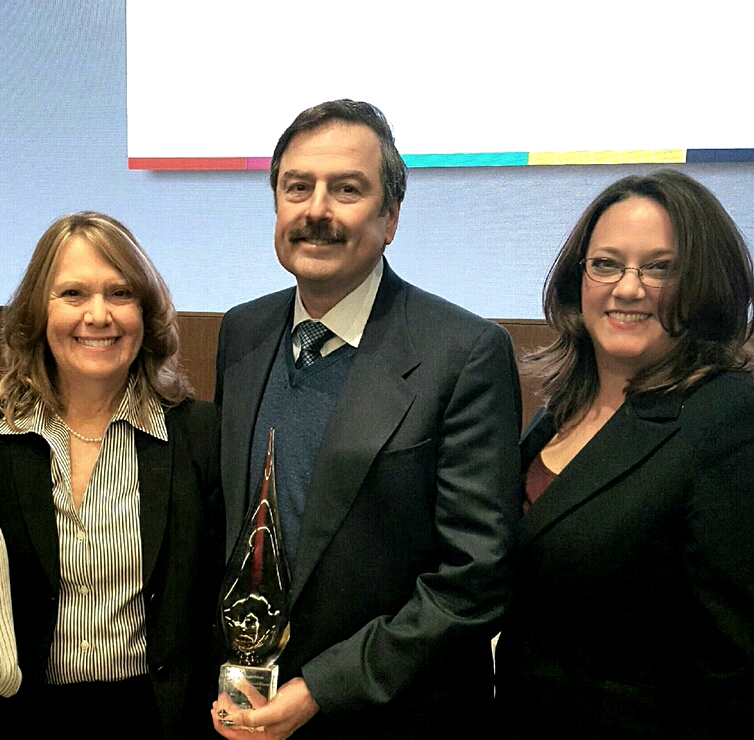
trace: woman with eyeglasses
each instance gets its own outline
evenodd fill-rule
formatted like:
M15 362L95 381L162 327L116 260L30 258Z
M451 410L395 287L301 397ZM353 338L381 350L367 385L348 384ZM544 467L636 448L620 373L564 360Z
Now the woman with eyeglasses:
M523 434L524 514L519 526L517 591L497 648L497 695L507 735L524 738L749 738L754 731L754 391L751 312L754 293L751 259L740 231L710 190L680 172L666 170L644 177L626 177L608 187L588 207L569 236L549 274L544 291L544 314L558 338L528 358L528 367L541 379L547 401Z

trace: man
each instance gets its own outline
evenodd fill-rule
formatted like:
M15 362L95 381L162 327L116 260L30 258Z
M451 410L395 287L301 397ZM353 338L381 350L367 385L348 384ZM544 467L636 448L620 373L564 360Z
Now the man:
M369 104L343 100L321 104L300 114L282 136L273 154L270 178L276 206L275 246L279 262L296 277L296 287L233 308L224 318L219 339L216 400L223 405L223 479L228 511L229 547L239 531L249 492L260 476L267 428L276 427L277 478L283 533L292 575L291 638L279 661L282 686L268 705L242 712L216 705L215 727L227 737L247 737L237 726L264 728L269 737L322 738L473 736L493 699L489 640L507 602L511 529L518 512L520 398L510 339L501 328L404 282L390 270L382 254L395 235L407 174L384 114ZM321 348L309 346L310 320L327 327ZM217 719L218 707L231 726L223 728Z

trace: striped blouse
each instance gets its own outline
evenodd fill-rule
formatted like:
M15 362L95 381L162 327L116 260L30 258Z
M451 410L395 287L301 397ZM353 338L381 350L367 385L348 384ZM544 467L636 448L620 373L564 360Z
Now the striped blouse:
M130 384L117 411L108 425L79 510L74 508L72 496L69 433L61 420L48 414L40 402L31 415L17 424L22 431L38 433L49 443L51 452L52 492L59 543L60 577L59 609L47 669L47 682L55 684L95 681L115 681L147 673L145 619L140 528L140 498L134 429L139 430L166 441L167 433L162 406L152 399L146 424L139 424ZM0 433L8 433L8 427L0 424Z
M21 683L21 673L17 661L17 654L13 623L7 553L5 541L1 530L0 532L0 696L8 697L16 693Z

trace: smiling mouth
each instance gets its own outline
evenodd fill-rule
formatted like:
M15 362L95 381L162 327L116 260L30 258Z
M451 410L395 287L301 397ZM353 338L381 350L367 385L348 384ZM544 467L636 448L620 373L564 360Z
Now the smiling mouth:
M116 342L118 338L97 339L85 338L76 338L77 342L87 347L100 348L111 346Z
M337 239L309 239L304 238L300 239L296 239L293 243L303 242L317 246L322 246L341 243L341 240Z
M650 318L652 314L646 313L630 313L615 311L608 311L606 313L608 317L616 321L627 323L640 322Z

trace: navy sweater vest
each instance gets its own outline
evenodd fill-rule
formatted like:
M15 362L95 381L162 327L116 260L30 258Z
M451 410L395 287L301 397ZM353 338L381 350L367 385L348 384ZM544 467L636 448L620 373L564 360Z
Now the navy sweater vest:
M296 369L293 360L290 331L286 331L279 347L261 402L254 431L250 461L251 466L249 480L256 490L260 480L266 447L268 429L273 426L275 434L276 481L284 544L289 566L293 571L301 518L303 513L310 479L321 440L348 372L355 350L351 345L345 345L306 368Z

